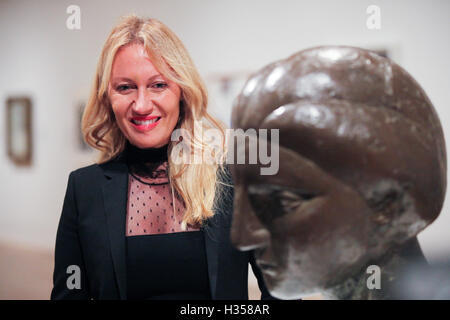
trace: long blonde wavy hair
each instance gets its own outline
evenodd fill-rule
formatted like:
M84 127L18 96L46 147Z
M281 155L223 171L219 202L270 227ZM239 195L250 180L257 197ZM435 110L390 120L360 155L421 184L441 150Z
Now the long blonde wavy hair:
M182 129L190 135L190 147L193 152L199 154L206 152L212 155L210 148L202 139L201 132L213 128L219 130L223 138L221 152L216 152L216 158L213 162L196 164L180 163L173 162L172 150L179 141L170 141L168 148L169 179L171 186L184 201L186 208L182 224L184 230L187 224L194 225L202 224L204 220L214 215L214 200L220 185L219 178L226 174L223 166L226 148L224 125L213 117L207 112L208 98L206 88L188 52L178 37L166 26L161 22L152 18L141 18L133 14L122 17L120 22L113 28L104 45L98 63L89 99L82 117L82 133L87 144L100 151L97 163L104 163L114 158L124 150L127 142L116 122L108 96L108 87L113 61L117 52L121 47L131 43L139 43L143 45L154 65L162 75L178 84L181 88L180 117L175 129Z

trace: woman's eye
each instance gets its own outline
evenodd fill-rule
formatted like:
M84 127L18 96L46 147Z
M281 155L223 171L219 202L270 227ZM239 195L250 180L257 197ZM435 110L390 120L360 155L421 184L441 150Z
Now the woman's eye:
M132 86L127 84L122 84L124 85L118 85L116 88L116 90L120 92L128 90L132 88Z
M155 83L153 86L154 88L159 89L163 89L167 87L168 86L167 83L163 82L157 82L159 83Z

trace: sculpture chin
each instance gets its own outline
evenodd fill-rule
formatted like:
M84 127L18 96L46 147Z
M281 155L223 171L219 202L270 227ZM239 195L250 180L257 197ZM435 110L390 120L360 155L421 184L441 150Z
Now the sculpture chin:
M359 273L360 267L366 265L366 261L367 257L361 253L356 260L352 259L352 264L348 261L334 261L334 264L326 264L322 261L317 261L308 256L302 255L304 264L289 264L287 269L279 265L275 268L269 268L269 264L258 264L262 273L267 289L273 297L284 300L295 300L318 295L319 294L324 297L328 297L333 299L333 290L334 286L344 283L347 278L354 274ZM312 268L313 264L318 267Z
M293 279L286 279L278 283L273 283L269 284L269 283L264 276L265 282L270 293L274 297L278 299L287 300L296 300L300 299L317 294L320 290L312 290L306 287L301 283Z
M273 270L262 270L262 274L267 288L271 295L277 299L288 300L297 300L309 296L315 295L320 291L317 286L312 286L311 283L306 283L297 277L289 275L294 275L290 272L277 272Z

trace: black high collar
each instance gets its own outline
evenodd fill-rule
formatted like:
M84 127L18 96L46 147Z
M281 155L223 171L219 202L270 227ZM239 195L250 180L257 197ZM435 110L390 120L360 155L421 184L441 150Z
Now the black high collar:
M140 176L153 177L157 174L154 170L160 166L160 165L168 160L168 144L162 147L158 148L150 148L142 149L133 145L128 140L125 149L127 164L131 172Z
M167 161L168 157L168 143L162 147L158 148L150 148L142 149L133 145L127 140L126 149L127 155L129 159L133 161L133 160L143 162L160 162Z

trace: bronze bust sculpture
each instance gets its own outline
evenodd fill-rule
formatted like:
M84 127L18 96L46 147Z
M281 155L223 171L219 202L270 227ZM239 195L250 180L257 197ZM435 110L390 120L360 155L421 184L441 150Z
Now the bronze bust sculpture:
M323 46L301 51L287 58L268 65L250 77L235 103L232 114L232 128L237 129L279 129L279 171L274 175L261 175L257 164L236 164L231 167L235 186L234 201L234 212L231 236L234 245L242 250L255 249L255 255L271 295L283 299L296 299L318 291L328 297L342 299L383 299L392 298L399 270L411 261L425 261L415 236L438 216L443 204L446 187L446 154L443 132L434 107L418 83L403 69L392 61L369 51L353 47L335 46ZM371 290L366 287L367 269L371 265L378 265L381 271L381 290Z

